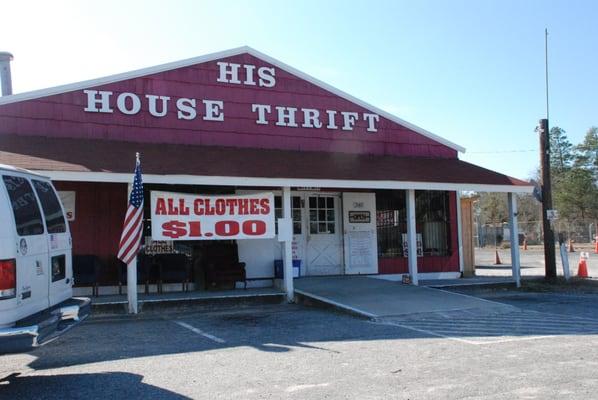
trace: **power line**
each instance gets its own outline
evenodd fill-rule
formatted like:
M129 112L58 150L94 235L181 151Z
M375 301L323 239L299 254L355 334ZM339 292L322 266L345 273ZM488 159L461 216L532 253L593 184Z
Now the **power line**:
M496 154L511 153L515 153L534 152L538 150L536 149L524 149L520 150L511 150L491 151L467 151L467 153L472 154Z

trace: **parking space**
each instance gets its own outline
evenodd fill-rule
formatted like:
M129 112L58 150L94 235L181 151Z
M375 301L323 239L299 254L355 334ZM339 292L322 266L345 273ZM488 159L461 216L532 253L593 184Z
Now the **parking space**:
M421 333L455 340L474 345L481 345L512 341L516 341L542 339L560 335L598 335L598 319L574 317L531 311L520 310L513 312L496 314L478 313L471 310L462 310L452 312L420 314L398 317L388 317L377 320L377 322L413 330Z

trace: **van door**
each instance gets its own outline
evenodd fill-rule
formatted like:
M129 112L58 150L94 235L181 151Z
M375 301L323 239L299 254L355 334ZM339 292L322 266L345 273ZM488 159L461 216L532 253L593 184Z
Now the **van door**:
M34 179L32 179L33 186L41 204L45 222L47 235L47 244L49 251L48 259L49 269L48 282L50 307L71 297L72 291L72 273L71 240L69 231L61 204L55 191L50 182Z
M15 244L17 250L16 265L16 294L17 304L20 310L19 315L29 315L47 308L49 306L48 267L48 245L43 224L42 216L36 196L30 183L25 177L12 175L3 175L2 179L8 194L14 218Z

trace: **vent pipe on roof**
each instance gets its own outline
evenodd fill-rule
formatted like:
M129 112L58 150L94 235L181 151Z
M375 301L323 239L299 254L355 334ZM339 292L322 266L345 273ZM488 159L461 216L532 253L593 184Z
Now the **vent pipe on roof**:
M0 80L1 92L2 96L12 95L12 84L10 64L13 58L12 54L8 52L0 52Z

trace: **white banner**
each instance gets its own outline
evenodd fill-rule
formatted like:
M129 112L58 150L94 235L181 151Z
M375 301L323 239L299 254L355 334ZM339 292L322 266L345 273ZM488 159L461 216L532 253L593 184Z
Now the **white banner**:
M247 195L202 195L151 191L151 212L152 240L218 240L241 239L260 239L273 238L275 234L275 226L274 197L272 192Z
M68 221L74 221L75 219L76 191L58 191L58 195L61 201Z

